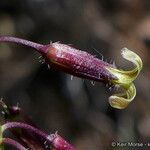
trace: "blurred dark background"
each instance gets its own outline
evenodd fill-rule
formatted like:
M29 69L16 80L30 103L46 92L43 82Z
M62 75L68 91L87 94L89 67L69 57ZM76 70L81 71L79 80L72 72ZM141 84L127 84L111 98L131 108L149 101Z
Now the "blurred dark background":
M52 68L48 69L47 64L40 64L39 54L29 48L12 44L0 44L0 96L10 105L14 105L18 104L33 120L39 127L49 133L53 133L56 131L74 145L79 150L107 150L112 149L119 150L123 147L111 147L112 141L146 142L150 141L150 83L149 79L150 75L150 20L150 1L148 0L67 0L0 0L0 35L10 35L23 38L40 43L47 44L51 41L55 42L58 41L68 44L72 44L77 48L87 51L101 59L102 55L106 61L115 60L117 66L128 70L130 65L120 57L120 48L127 47L140 55L144 63L144 67L139 77L135 82L137 89L137 95L133 102L124 110L117 110L110 107L108 101L108 97L112 94L102 83L96 83L94 85L89 81L74 77L71 81L71 76L62 72L56 70ZM149 149L147 146L143 149Z

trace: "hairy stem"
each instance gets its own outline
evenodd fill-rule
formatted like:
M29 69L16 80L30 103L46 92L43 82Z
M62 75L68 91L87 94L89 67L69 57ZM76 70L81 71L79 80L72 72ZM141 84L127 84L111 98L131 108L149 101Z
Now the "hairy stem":
M43 50L44 45L43 44L39 44L31 41L19 38L8 36L0 36L0 42L7 42L14 43L26 46L36 49L37 51L43 53L44 52L45 54L44 48Z

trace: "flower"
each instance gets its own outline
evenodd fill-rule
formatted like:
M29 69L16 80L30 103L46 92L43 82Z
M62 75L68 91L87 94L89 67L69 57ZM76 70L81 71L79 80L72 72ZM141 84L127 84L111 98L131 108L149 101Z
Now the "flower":
M124 89L124 92L119 94L115 94L115 95L109 97L109 102L112 107L120 109L126 108L131 101L133 100L136 95L136 89L133 83L133 82L136 78L140 72L143 66L142 60L141 59L137 54L126 48L123 48L121 52L122 56L122 57L131 62L135 65L135 68L131 70L127 71L125 71L117 69L112 68L108 68L109 71L117 77L117 80L113 80L112 83L118 85Z
M62 44L58 42L52 43L45 45L40 44L26 40L14 37L8 36L0 36L0 42L10 42L23 45L34 48L37 52L41 53L48 64L53 67L60 70L73 75L90 80L103 82L108 85L113 87L114 86L120 87L125 91L121 92L123 93L115 94L109 97L109 102L112 107L120 109L126 108L131 101L133 100L136 95L136 89L133 83L133 82L136 78L140 72L143 66L142 60L141 59L137 54L130 50L126 48L121 49L121 53L122 57L131 62L135 65L135 68L131 70L127 71L121 70L122 69L117 69L115 65L114 64L110 64L99 59L86 52L77 49L70 46L66 44Z
M141 71L143 64L141 59L137 54L126 48L121 49L121 54L123 58L131 62L135 65L135 68L131 70L127 71L121 70L122 69L117 69L115 65L111 64L108 63L95 57L88 53L74 48L65 44L61 44L61 43L56 42L50 44L46 51L46 62L48 63L55 68L59 69L60 70L71 74L80 77L96 81L104 82L104 83L109 85L110 86L117 86L123 89L125 91L121 92L123 93L115 94L109 97L109 102L111 106L118 109L122 109L127 107L129 103L133 100L136 95L136 89L133 83L133 82Z

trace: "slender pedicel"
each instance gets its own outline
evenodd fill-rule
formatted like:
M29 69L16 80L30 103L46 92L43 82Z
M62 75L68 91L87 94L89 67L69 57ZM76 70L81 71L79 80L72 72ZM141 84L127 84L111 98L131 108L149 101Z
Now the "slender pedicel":
M136 89L133 83L132 83L136 78L140 72L142 68L143 64L141 59L138 55L131 51L126 48L123 48L121 52L123 58L127 60L132 62L135 66L135 68L129 71L124 71L120 69L117 69L115 65L104 62L104 61L97 58L86 52L79 50L68 45L59 43L60 42L51 43L47 45L43 45L17 38L4 36L5 37L1 36L0 38L0 42L13 42L19 44L25 45L33 48L42 54L47 64L55 68L72 75L87 79L94 81L97 81L102 82L111 86L117 86L124 89L124 93L122 93L115 95L111 96L109 99L111 106L116 108L121 109L125 108L134 98L136 94ZM120 106L120 100L122 104Z
M16 141L12 139L8 138L3 138L0 144L4 144L9 145L17 149L18 150L28 150L26 148Z
M10 36L0 36L0 42L4 42L15 43L21 45L27 46L35 49L39 52L43 53L43 49L41 49L45 46L41 44L40 44L27 40L23 39Z

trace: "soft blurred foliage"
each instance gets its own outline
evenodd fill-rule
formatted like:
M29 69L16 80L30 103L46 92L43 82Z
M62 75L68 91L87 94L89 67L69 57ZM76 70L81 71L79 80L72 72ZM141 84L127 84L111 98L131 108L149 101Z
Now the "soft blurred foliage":
M79 150L95 150L124 149L121 147L112 147L110 142L115 141L145 142L150 141L150 98L149 94L150 86L150 58L150 0L57 0L0 0L0 35L11 35L46 44L52 41L59 41L68 44L72 44L77 48L87 51L101 59L104 58L107 62L115 61L117 66L121 68L128 69L132 66L120 57L120 49L126 47L132 50L141 56L144 64L144 68L135 83L137 90L137 95L134 101L130 104L128 108L124 110L117 110L110 107L108 102L108 98L111 93L103 84L99 83L92 84L88 81L74 77L72 79L70 75L63 73L52 68L48 69L47 65L39 62L39 55L33 50L29 48L12 44L0 44L0 96L3 97L7 104L14 105L18 104L27 113L40 128L50 133L57 131L61 135L71 142Z

